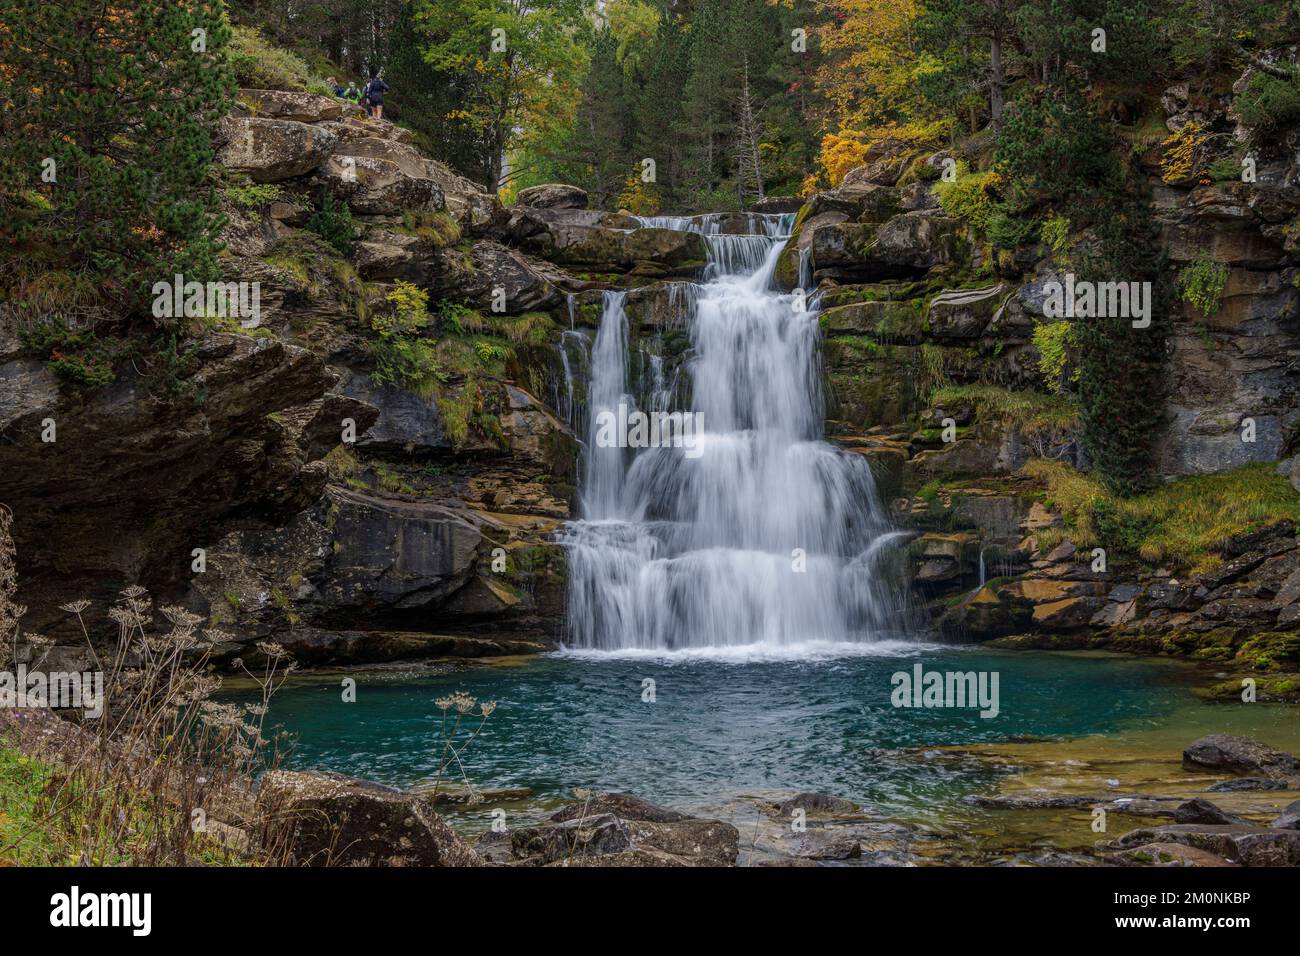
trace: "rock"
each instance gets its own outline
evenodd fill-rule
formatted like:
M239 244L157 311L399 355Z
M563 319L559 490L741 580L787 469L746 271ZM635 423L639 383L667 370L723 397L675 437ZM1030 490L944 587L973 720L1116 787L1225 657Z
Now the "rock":
M1300 799L1288 805L1278 817L1268 825L1272 828L1279 829L1300 830Z
M343 116L346 102L334 96L325 96L293 91L277 90L239 89L237 100L253 117L293 121L310 124L339 119Z
M526 210L526 215L512 220L510 230L524 250L559 264L600 272L627 272L636 270L638 274L666 276L698 273L707 260L707 250L703 236L697 233L657 228L620 229L590 224L560 210Z
M440 502L388 500L348 489L330 488L325 502L332 515L332 543L315 586L320 599L336 614L345 609L370 616L383 611L393 612L435 608L472 577L482 534L463 514Z
M270 515L307 508L323 488L325 475L314 462L338 441L338 419L322 431L318 416L333 378L316 355L278 340L218 332L192 343L193 370L178 375L175 385L183 394L161 401L147 381L126 371L111 385L82 394L64 394L46 364L27 360L0 365L0 499L14 511L21 602L30 608L27 627L52 634L69 621L57 605L84 597L103 609L112 605L121 587L142 582L155 589L189 580L188 563L169 559L180 541L209 543L212 526L230 514L255 507ZM58 422L58 443L42 444L40 421L52 417ZM367 427L372 419L357 411L358 428ZM182 395L205 395L201 404ZM333 436L322 448L316 436Z
M1134 864L1170 867L1232 867L1240 865L1228 860L1216 853L1177 843L1149 843L1126 850L1117 855L1118 859Z
M545 823L513 830L510 835L511 861L537 865L646 866L733 866L739 853L739 834L735 827L725 822L692 818L625 794L600 794L562 809Z
M267 773L261 780L258 798L259 808L274 820L268 832L269 849L275 849L277 837L286 836L289 858L297 865L320 866L479 866L484 861L444 823L426 799L365 781L339 776L277 770Z
M442 211L446 204L444 193L437 179L433 162L410 145L376 137L366 137L340 143L315 175L319 184L347 201L355 214L399 216L406 212Z
M235 172L247 174L255 183L277 182L306 174L320 166L334 150L337 140L334 135L319 127L291 120L228 116L223 120L221 138L224 142L217 155L218 162Z
M1182 762L1185 769L1244 774L1255 773L1274 778L1300 776L1300 761L1290 754L1277 750L1250 738L1233 735L1214 734L1203 737L1190 744L1183 752Z
M937 340L968 340L980 337L988 325L1001 310L1007 298L1003 285L999 284L988 288L976 290L945 290L931 301L928 313L928 321L931 335Z
M862 811L860 806L851 801L828 794L812 792L802 792L775 805L776 812L783 817L791 816L800 809L808 816L847 816L860 815Z
M511 314L552 308L563 302L563 297L548 276L549 267L495 241L485 240L474 244L467 257L460 249L446 249L441 252L439 273L430 278L429 285L435 295L458 299L475 308L494 311L500 303L500 294L504 292L503 314Z
M1245 825L1250 825L1245 819L1232 814L1228 813L1207 800L1196 798L1181 804L1176 808L1174 815L1175 822L1181 824Z
M1246 777L1219 781L1206 788L1206 792L1227 792L1284 790L1288 788L1286 781L1251 777Z
M1071 597L1065 599L1036 605L1033 610L1033 622L1036 626L1053 630L1070 630L1088 626L1093 618L1105 605L1104 599L1093 597Z
M579 187L565 184L546 184L526 188L518 193L516 204L527 207L567 209L586 209L588 205L588 193Z
M419 237L382 230L377 230L368 234L366 239L355 244L351 250L351 256L361 277L366 280L402 278L410 280L423 279L425 270L418 265L422 241Z

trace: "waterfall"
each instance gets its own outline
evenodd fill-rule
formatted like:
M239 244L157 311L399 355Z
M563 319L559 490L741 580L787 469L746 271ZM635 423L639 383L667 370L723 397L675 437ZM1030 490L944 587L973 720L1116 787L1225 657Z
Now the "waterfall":
M709 241L710 265L705 282L669 302L683 311L681 324L691 336L684 373L689 379L690 405L673 411L693 413L701 431L696 445L663 442L657 447L623 447L600 439L597 420L627 410L667 411L675 393L661 363L637 361L643 373L637 383L630 382L629 326L622 292L605 292L601 322L591 352L585 448L578 519L568 523L560 536L569 560L569 615L566 645L579 648L672 650L870 641L901 629L899 600L884 571L902 536L894 531L879 504L867 460L824 443L822 377L817 316L800 299L771 290L776 261L786 241L791 217L754 217L751 235L722 235L715 217L642 220L645 225L702 232Z

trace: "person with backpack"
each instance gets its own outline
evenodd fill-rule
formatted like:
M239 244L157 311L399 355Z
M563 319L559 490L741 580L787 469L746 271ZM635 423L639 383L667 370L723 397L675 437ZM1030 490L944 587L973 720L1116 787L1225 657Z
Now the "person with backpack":
M376 119L383 119L383 112L384 94L389 91L389 87L383 80L381 74L377 73L370 79L365 88L364 95L368 100L372 117Z
M349 81L347 88L341 94L342 98L354 103L359 103L361 96L361 92L357 89L355 81Z

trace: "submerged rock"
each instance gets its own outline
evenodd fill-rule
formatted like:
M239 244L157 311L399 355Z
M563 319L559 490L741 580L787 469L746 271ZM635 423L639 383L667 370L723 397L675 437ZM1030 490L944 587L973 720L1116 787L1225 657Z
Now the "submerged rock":
M1276 778L1300 776L1300 760L1289 754L1243 736L1215 734L1202 737L1184 749L1182 761L1185 769L1238 773L1254 773Z

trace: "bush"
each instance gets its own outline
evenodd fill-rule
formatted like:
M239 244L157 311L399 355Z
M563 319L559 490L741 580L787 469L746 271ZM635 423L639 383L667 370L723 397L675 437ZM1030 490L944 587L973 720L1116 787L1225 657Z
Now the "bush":
M225 197L236 207L247 210L253 210L277 200L282 196L283 192L280 186L275 184L265 184L246 183L227 186L224 190Z
M1065 372L1070 360L1070 351L1074 344L1074 324L1068 320L1049 323L1037 323L1033 333L1033 343L1039 354L1038 367L1047 388L1054 394L1059 393L1066 382L1072 383L1077 382L1079 373L1076 367L1067 378Z
M1207 320L1217 313L1220 307L1222 293L1226 285L1228 271L1226 266L1207 259L1199 259L1180 271L1178 286L1179 293L1182 300L1190 304Z
M332 246L341 254L345 254L353 241L354 233L354 225L350 208L345 201L336 201L331 193L325 192L320 207L307 222L306 228L319 236Z
M1234 99L1234 107L1243 122L1252 129L1252 139L1258 143L1271 142L1279 138L1284 131L1300 122L1300 73L1294 74L1289 81L1258 72L1249 82L1245 90Z
M375 366L370 378L377 384L404 388L424 398L431 397L444 377L431 342L421 335L431 321L428 312L428 293L411 283L399 279L394 290L385 298L392 308L376 315L370 323L379 336L372 348Z
M960 169L956 182L941 182L933 189L946 214L966 220L979 235L987 235L996 212L994 193L1002 181L998 174L992 172L962 175Z

